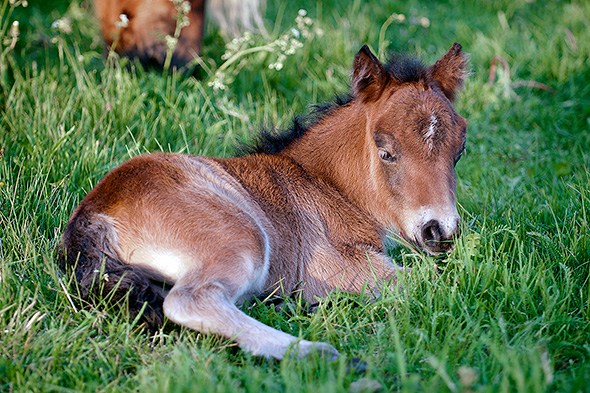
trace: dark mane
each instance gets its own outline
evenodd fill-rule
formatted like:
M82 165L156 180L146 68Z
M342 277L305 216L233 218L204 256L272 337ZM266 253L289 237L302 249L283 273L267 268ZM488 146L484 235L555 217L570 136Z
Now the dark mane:
M386 64L385 68L391 75L394 78L398 81L403 83L410 82L417 82L426 79L427 67L420 60L402 53L393 53L390 57Z
M312 110L306 116L295 116L290 127L285 130L278 130L273 126L264 126L254 140L246 144L241 144L236 151L239 156L258 153L269 154L274 154L278 153L284 149L292 142L300 138L311 128L333 113L337 109L348 105L354 99L349 92L348 94L335 96L334 102L315 105L311 106Z
M241 144L237 149L237 156L260 153L267 154L275 154L280 152L284 149L292 142L299 139L312 127L317 124L330 115L337 109L349 105L353 98L352 93L348 93L336 96L333 102L316 105L313 105L310 113L304 116L295 116L290 127L285 130L277 130L273 125L262 127L261 131L251 142ZM402 83L411 82L416 82L425 79L427 68L421 61L417 59L404 54L394 53L390 57L385 66L386 70L390 73L392 77Z

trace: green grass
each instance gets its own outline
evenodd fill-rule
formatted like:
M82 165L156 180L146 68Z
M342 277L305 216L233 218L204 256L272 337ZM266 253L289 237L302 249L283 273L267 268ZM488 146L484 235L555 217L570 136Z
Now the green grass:
M105 63L98 26L86 1L69 4L63 1L18 7L10 16L6 8L1 21L0 99L0 219L0 391L21 392L122 391L169 392L345 392L362 377L381 383L381 391L476 392L590 391L590 29L590 2L530 1L440 2L415 1L347 2L335 0L269 3L265 19L273 39L290 29L299 8L306 8L318 31L277 71L267 68L277 58L261 51L227 67L231 83L221 92L208 85L226 50L218 30L209 26L203 56L207 68L198 79L145 70L124 60ZM245 312L278 329L307 339L328 341L347 357L359 357L369 365L366 373L347 373L345 356L334 365L318 359L272 361L253 357L238 350L233 342L171 326L151 336L126 317L102 308L81 308L66 277L55 271L54 250L67 219L79 201L112 168L138 153L161 150L231 157L236 142L250 139L261 123L287 124L294 113L306 112L306 105L329 100L336 93L347 89L353 55L366 42L376 51L408 50L431 64L458 40L471 55L472 73L455 107L469 122L467 153L458 165L458 197L465 228L454 253L443 261L417 256L404 249L391 250L394 260L414 267L401 281L402 286L371 304L350 294L331 294L312 315L297 301L289 312L258 303L245 307ZM511 65L508 80L500 69L494 85L487 85L490 62L496 53ZM7 25L19 19L21 33L14 50L7 50ZM71 21L72 33L61 33L51 28L52 21L65 16ZM405 15L404 23L392 22L380 43L380 29L393 12ZM521 81L537 81L555 90L518 86ZM427 17L431 25L421 27L419 17Z

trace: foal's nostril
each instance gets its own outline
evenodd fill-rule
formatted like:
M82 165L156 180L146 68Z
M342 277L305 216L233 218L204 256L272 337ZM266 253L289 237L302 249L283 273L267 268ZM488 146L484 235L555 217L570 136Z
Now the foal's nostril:
M442 237L441 229L438 221L435 220L431 220L425 224L422 229L422 237L425 244L430 245L429 243L435 242L439 242Z
M422 231L422 240L426 249L432 253L445 253L450 251L453 247L453 238L454 234L445 234L442 229L440 223L436 220L430 220L423 226Z

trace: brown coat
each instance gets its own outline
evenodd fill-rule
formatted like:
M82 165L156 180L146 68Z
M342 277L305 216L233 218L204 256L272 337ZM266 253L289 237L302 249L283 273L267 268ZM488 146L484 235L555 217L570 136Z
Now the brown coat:
M270 134L262 140L257 153L230 159L211 158L177 154L149 154L135 157L109 173L82 201L67 225L61 250L61 264L73 269L84 292L92 291L117 301L127 296L132 313L147 305L143 318L154 325L162 321L162 312L173 321L199 331L217 333L236 340L242 348L258 355L282 358L296 338L254 321L235 306L247 297L269 292L288 294L298 291L310 302L334 290L377 293L382 285L390 285L399 269L384 253L384 239L391 233L431 253L448 251L458 230L458 217L455 207L455 164L465 145L466 122L454 110L450 102L463 79L466 61L457 43L438 63L427 69L412 63L401 63L411 70L382 65L365 46L356 56L353 68L353 95L348 99L322 109L307 128L296 123L288 136ZM338 353L330 344L300 340L295 348L301 356L315 349L334 355Z

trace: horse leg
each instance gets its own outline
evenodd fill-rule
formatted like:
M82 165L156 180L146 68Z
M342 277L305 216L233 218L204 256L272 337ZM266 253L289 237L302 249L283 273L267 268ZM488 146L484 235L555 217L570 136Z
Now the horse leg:
M330 249L316 250L316 257L307 269L306 285L303 291L303 295L306 300L312 300L316 297L321 297L330 291L337 290L354 293L360 293L365 291L372 297L377 297L385 286L393 287L398 284L396 276L405 269L398 266L384 253L362 244L339 244ZM316 278L321 274L321 280Z
M301 340L297 342L297 338L268 326L248 316L236 307L235 302L252 287L253 278L261 274L250 267L255 265L249 261L244 261L243 269L221 272L218 268L215 273L205 271L188 273L177 282L165 298L163 307L166 316L174 322L201 332L218 334L237 342L242 349L255 355L282 359L289 347L293 344L293 353L301 357L316 351L332 359L339 355L335 348L326 343ZM235 261L231 266L236 266Z

